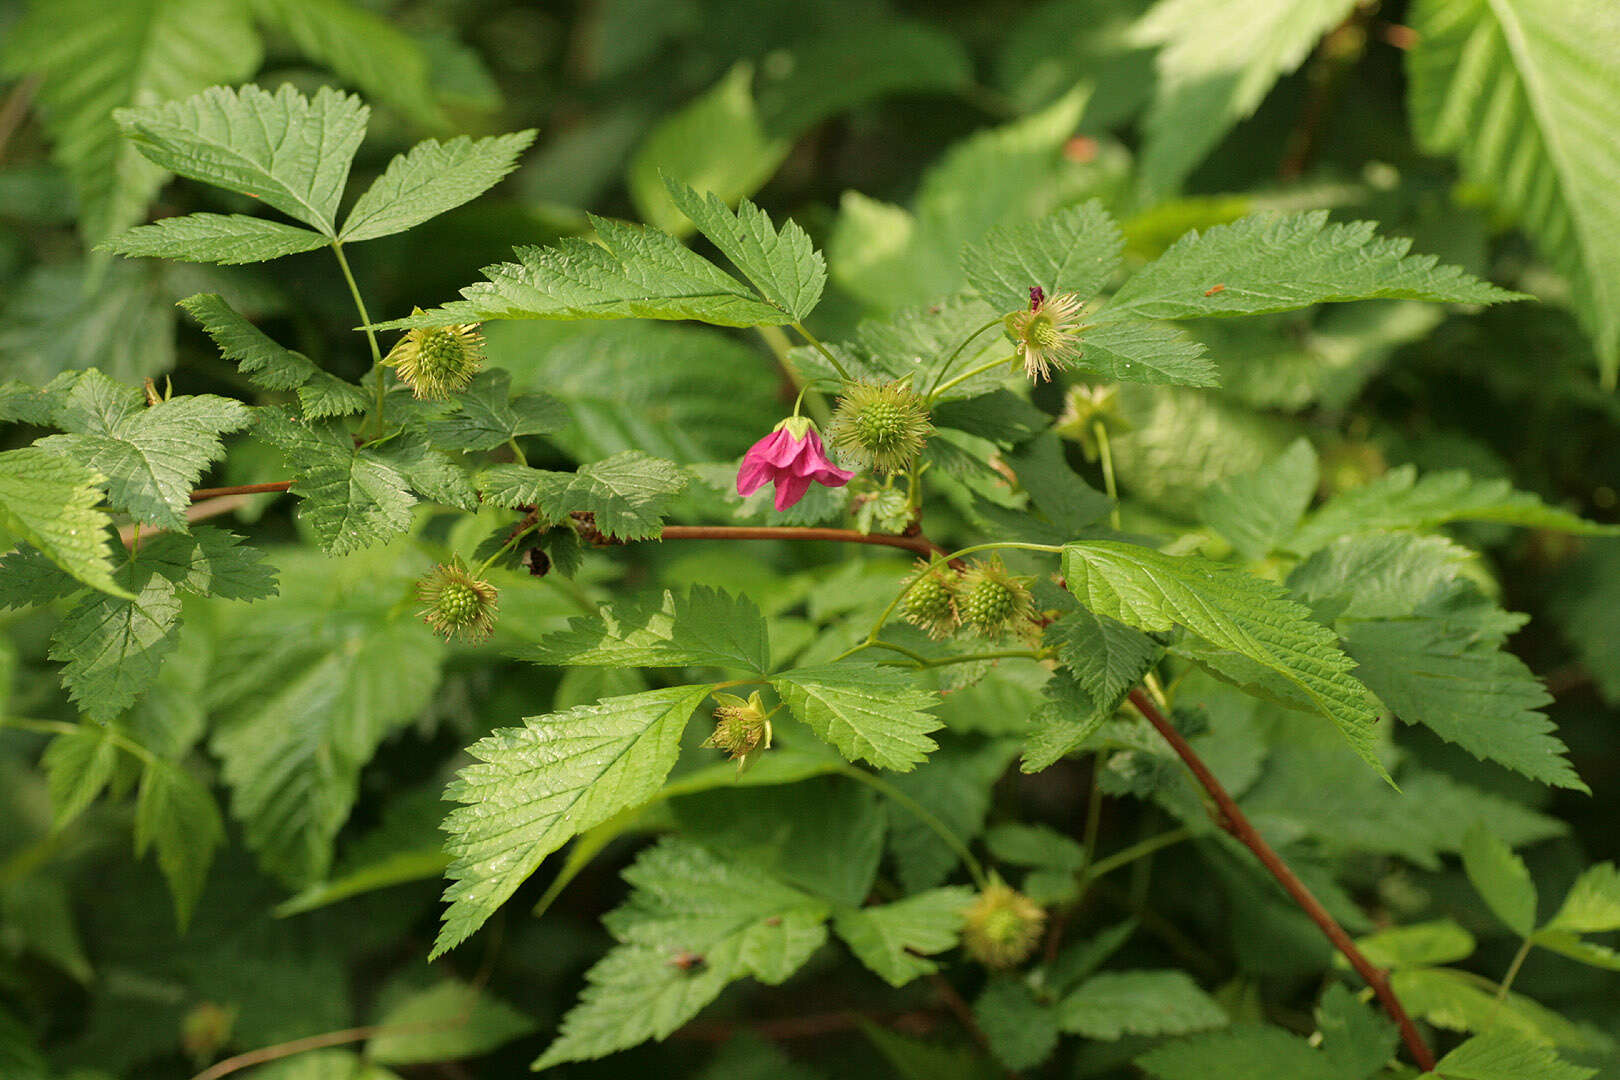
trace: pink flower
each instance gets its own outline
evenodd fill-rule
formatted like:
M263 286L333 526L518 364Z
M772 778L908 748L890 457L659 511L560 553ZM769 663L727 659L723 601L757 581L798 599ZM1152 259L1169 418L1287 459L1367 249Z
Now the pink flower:
M826 455L821 439L807 418L794 417L783 421L774 431L754 444L745 454L737 479L737 489L740 495L750 495L769 481L775 481L775 508L780 512L792 506L802 498L813 482L832 487L844 486L855 474L835 467Z

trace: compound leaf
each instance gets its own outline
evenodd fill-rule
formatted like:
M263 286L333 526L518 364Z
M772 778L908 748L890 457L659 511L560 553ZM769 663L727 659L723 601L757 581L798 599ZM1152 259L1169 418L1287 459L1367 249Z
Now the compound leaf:
M529 146L537 133L532 129L512 134L475 139L461 137L442 143L429 138L391 161L384 173L361 195L348 214L338 239L344 242L356 242L402 232L480 196L514 169L517 157Z

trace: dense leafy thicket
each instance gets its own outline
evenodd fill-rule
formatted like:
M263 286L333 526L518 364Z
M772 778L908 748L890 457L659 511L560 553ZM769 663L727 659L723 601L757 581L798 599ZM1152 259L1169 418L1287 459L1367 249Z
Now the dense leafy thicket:
M0 1079L381 1080L508 1075L758 1077L1151 1077L1160 1080L1576 1080L1620 1076L1620 850L1612 826L1620 761L1620 397L1620 10L1602 0L1051 0L1037 5L615 0L560 6L493 0L0 0Z

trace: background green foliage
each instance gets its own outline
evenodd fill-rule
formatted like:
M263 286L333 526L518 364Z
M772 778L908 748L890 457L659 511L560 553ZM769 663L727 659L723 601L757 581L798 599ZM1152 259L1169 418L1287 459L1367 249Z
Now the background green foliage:
M1149 671L1171 691L1174 722L1262 831L1390 978L1455 1080L1620 1078L1620 843L1613 828L1620 755L1620 479L1620 10L1604 0L1047 0L1044 4L611 0L555 5L496 0L0 0L0 824L0 1078L22 1080L172 1079L238 1053L366 1023L379 1033L253 1068L262 1080L521 1075L532 1062L570 1076L1299 1078L1410 1078L1393 1028L1250 854L1217 829L1170 748L1120 703ZM925 457L923 528L949 549L999 539L1048 549L1003 552L1046 618L1041 662L891 624L873 629L912 571L911 555L877 546L659 539L666 524L823 524L894 533L910 516L901 490L818 488L784 515L733 493L737 458L789 410L803 380L849 374L938 386L1009 351L984 325L1025 303L1032 284L1088 300L1082 367L1048 385L978 373L941 395ZM421 403L373 364L399 328L484 321L491 365L453 402ZM453 554L491 565L502 611L489 644L443 643L415 618L414 581ZM991 973L957 947L987 872L1049 909L1048 937L1022 968ZM780 700L775 746L742 775L702 743L716 687L738 682ZM188 518L194 488L278 481L290 494L234 496L221 519ZM522 561L498 549L519 518L547 529ZM1064 393L1074 383L1118 384L1085 416Z

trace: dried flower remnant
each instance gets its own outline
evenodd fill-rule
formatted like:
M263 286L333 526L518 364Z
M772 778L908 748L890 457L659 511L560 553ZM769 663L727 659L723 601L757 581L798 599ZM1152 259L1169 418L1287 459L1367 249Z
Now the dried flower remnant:
M483 348L484 342L477 323L444 326L411 328L403 335L383 360L383 365L395 367L402 381L411 388L415 398L441 400L463 391L482 368L485 358ZM418 307L413 313L422 314Z
M1052 369L1063 369L1080 357L1079 333L1084 328L1079 324L1078 317L1083 305L1078 296L1069 292L1047 297L1041 287L1037 286L1030 289L1031 302L1029 309L1009 314L1005 320L1006 331L1015 343L1015 352L1023 361L1026 376L1033 381L1046 381L1050 379Z

